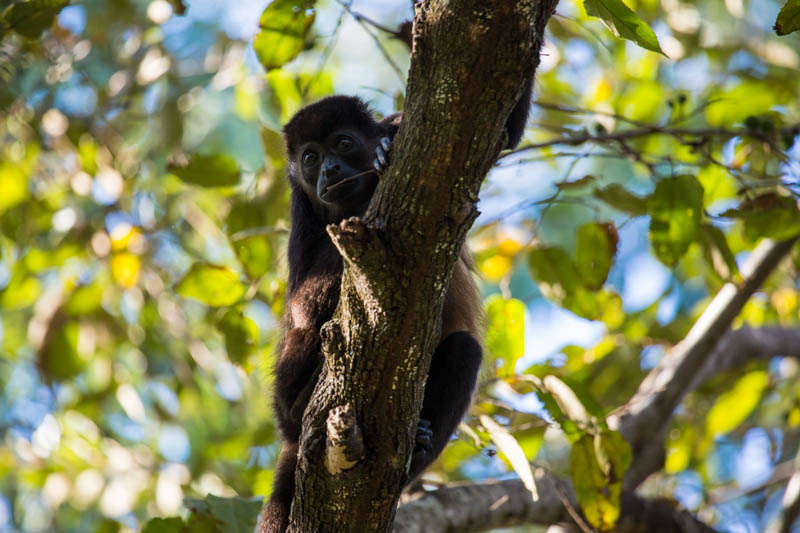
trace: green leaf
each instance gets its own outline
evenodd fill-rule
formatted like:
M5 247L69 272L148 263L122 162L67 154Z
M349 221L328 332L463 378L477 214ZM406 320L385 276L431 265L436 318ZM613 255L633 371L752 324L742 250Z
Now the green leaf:
M797 98L792 91L787 91L780 86L759 80L750 79L731 87L724 86L709 95L709 104L705 111L706 118L712 126L728 127L738 123L742 123L750 116L761 115L770 111L776 105L792 102Z
M696 237L702 216L703 202L703 188L694 176L682 175L660 181L649 202L649 209L651 217L650 228L650 239L657 258L668 266L674 265L686 252Z
M573 261L563 249L556 247L544 247L532 250L529 255L528 260L530 270L540 289L545 296L556 301L561 301L569 294L574 292L580 285L580 277Z
M46 336L42 348L39 353L39 369L46 378L57 380L67 380L75 378L84 368L87 362L80 354L78 348L80 325L77 321L62 322L59 316L58 321L50 325L50 330Z
M243 266L245 271L250 279L256 279L262 276L268 272L272 265L271 261L272 257L270 242L268 236L263 234L256 234L233 240L233 247Z
M515 438L503 427L496 422L489 415L480 415L480 422L489 433L492 440L496 445L499 451L503 454L519 477L532 496L533 501L538 501L539 496L537 490L534 476L531 465L522 448Z
M180 533L184 532L184 523L179 517L172 517L170 518L156 518L152 519L146 524L142 530L142 533Z
M174 174L186 183L208 187L232 186L238 184L240 172L236 163L231 157L224 154L216 154L212 155L194 155L186 165L182 166L172 164L168 166L168 171Z
M570 453L571 475L579 503L590 524L602 531L613 531L620 515L621 501L622 478L631 460L631 451L627 442L617 432L604 432L594 436L586 434L573 444Z
M235 309L231 308L225 313L218 323L218 327L225 337L225 344L228 355L231 360L237 362L241 362L255 347L257 343L259 330L257 324L251 319L243 314L240 309Z
M247 499L239 497L229 498L224 498L211 495L207 495L206 500L212 514L223 523L222 533L251 533L255 529L256 521L262 506L262 502L261 498Z
M260 30L254 37L253 46L259 60L266 70L279 68L294 58L303 50L308 32L315 17L314 2L291 0L275 0L264 10L259 21Z
M788 0L778 14L773 30L774 29L778 35L785 35L800 30L800 0Z
M620 0L584 0L584 7L588 15L599 17L616 36L632 41L644 48L665 55L661 49L653 29Z
M769 383L769 377L766 371L758 370L747 373L736 382L730 390L720 395L708 413L706 420L706 430L708 434L715 436L729 432L737 428L754 410L758 405L763 394Z
M631 193L621 185L617 184L612 184L608 186L594 191L594 196L617 210L625 212L635 216L643 215L647 213L647 199L635 195Z
M65 311L73 316L78 315L86 315L99 310L102 302L104 288L102 284L98 282L93 283L76 288L67 301L64 306Z
M706 260L721 279L726 280L731 280L738 271L738 267L734 256L728 245L725 235L721 230L709 224L702 224L700 227L700 240Z
M3 192L0 196L0 214L11 208L16 206L28 199L29 195L28 186L28 176L30 172L30 160L35 161L38 157L38 151L34 150L29 150L36 153L20 164L15 164L10 161L0 161L0 188Z
M498 375L503 376L513 375L516 362L524 353L524 321L525 307L524 303L516 299L504 299L500 294L494 294L488 298L486 306L489 322L485 338L488 351L492 359L501 363L497 370Z
M3 13L3 17L8 25L16 32L26 37L33 39L38 38L40 34L51 26L56 16L63 8L69 4L69 0L29 0L13 4Z
M23 271L19 270L12 277L7 286L0 293L0 307L7 310L24 308L33 304L42 292L42 288L39 279L33 276L26 275Z
M195 264L176 286L176 290L182 297L198 300L212 307L217 307L231 305L239 301L245 292L245 287L239 280L237 275L228 268L209 264Z
M587 223L580 227L577 232L576 265L584 285L593 289L601 288L606 279L609 271L617 248L618 236L613 223L604 224L596 223Z
M743 204L741 211L745 225L744 234L752 243L764 237L780 240L788 239L800 234L800 212L795 201L791 198L768 193L747 204Z

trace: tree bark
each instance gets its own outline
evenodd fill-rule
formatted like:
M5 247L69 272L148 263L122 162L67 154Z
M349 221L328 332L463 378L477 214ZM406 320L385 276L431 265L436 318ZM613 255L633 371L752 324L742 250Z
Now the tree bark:
M417 3L414 23L412 56L403 122L394 143L393 163L382 178L364 220L348 219L328 231L344 259L340 304L334 317L323 329L324 370L304 416L290 531L390 531L398 498L404 484L427 371L439 333L441 309L451 270L468 230L477 215L476 202L480 184L503 145L502 128L524 85L536 69L546 23L558 0L528 0L509 2L502 0L434 0Z

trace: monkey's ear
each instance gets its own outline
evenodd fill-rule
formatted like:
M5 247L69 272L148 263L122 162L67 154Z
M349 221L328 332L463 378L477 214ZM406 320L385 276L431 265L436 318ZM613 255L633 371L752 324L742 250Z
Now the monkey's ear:
M402 119L402 112L398 112L390 115L378 122L378 126L384 130L390 138L394 137L398 130Z

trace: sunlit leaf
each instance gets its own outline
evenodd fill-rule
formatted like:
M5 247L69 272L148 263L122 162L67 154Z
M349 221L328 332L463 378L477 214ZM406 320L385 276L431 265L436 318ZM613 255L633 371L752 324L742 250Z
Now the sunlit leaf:
M795 95L780 86L770 86L764 82L756 80L749 80L740 83L730 88L719 89L710 96L710 104L705 111L706 116L710 124L717 126L728 126L744 122L747 117L755 115L760 115L769 111L774 105L793 101Z
M29 38L38 38L43 31L51 26L56 16L63 8L69 4L69 0L24 0L13 5L4 12L3 16L6 22L13 30L22 35Z
M91 313L99 309L102 301L104 286L100 283L91 283L91 284L79 287L73 292L64 307L65 311L73 315L83 315Z
M662 180L658 184L649 203L649 211L651 216L650 229L650 238L656 257L667 265L673 265L684 255L695 238L701 221L703 205L703 188L693 176L683 175Z
M533 472L529 461L533 459L526 457L525 453L515 438L503 427L496 422L489 416L481 414L480 419L481 423L489 433L493 442L497 445L499 451L504 455L520 478L523 484L531 494L534 501L538 501L538 494Z
M748 373L738 379L731 389L719 396L706 417L706 429L707 433L714 436L727 433L737 428L754 410L758 405L764 392L769 384L769 377L766 371L759 370Z
M501 362L496 371L501 376L513 374L516 362L524 353L524 324L525 306L523 302L515 299L504 299L500 294L494 294L488 298L486 306L489 323L485 338L487 348L492 359Z
M571 476L580 507L590 524L602 531L612 531L620 515L621 478L615 482L611 480L598 461L596 454L595 438L590 435L585 435L572 444L570 455Z
M510 257L498 254L493 254L481 261L479 267L482 274L490 281L497 282L503 279L511 270L513 263Z
M131 288L137 284L139 278L141 267L141 260L137 255L127 252L124 252L113 255L110 262L111 271L115 281L123 288Z
M237 164L230 156L223 154L213 155L194 155L185 166L172 165L168 167L169 172L177 176L186 183L208 187L235 186L239 181L240 172Z
M584 0L584 4L587 14L600 18L615 36L632 41L646 49L663 54L655 34L651 27L638 16L620 0Z
M259 21L259 30L253 41L253 47L260 62L267 70L279 68L295 57L303 50L309 29L315 18L314 2L294 0L274 0L263 12Z
M681 427L678 438L668 438L666 447L665 471L672 474L678 473L689 467L690 463L697 441L697 433L695 428L689 425ZM677 433L677 430L669 434Z
M774 29L778 35L785 35L800 30L800 0L787 0L778 15L774 27Z
M663 87L660 83L650 80L639 80L629 83L618 100L617 106L622 114L633 119L645 121L656 121L663 111L665 96Z
M562 412L569 418L584 427L597 425L604 426L604 414L602 408L581 383L567 377L558 377L554 375L549 375L544 378L543 382L546 389L556 400Z
M10 208L19 204L28 198L28 181L24 169L9 162L0 162L0 188L3 192L0 195L0 214Z
M97 156L98 146L92 137L88 134L85 134L80 137L77 152L82 167L85 172L90 175L94 175L97 171Z
M24 308L33 304L41 293L42 288L39 279L33 276L28 276L23 272L19 272L14 275L5 288L0 293L0 307L7 310Z
M176 290L182 297L198 300L212 307L226 306L237 302L244 294L245 288L235 273L228 268L209 264L198 264L193 265L191 269L176 286Z

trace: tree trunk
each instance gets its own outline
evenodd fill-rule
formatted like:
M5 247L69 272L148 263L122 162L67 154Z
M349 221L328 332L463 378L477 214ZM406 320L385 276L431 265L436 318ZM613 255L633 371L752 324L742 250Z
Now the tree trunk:
M290 530L307 532L390 531L399 494L404 484L430 358L439 335L439 318L450 273L466 234L477 214L476 203L480 185L503 144L503 124L537 65L545 26L558 0L433 0L417 3L414 23L413 46L404 118L394 144L392 165L382 178L371 205L363 220L349 219L328 230L345 261L340 304L334 318L323 329L325 368L305 413Z

